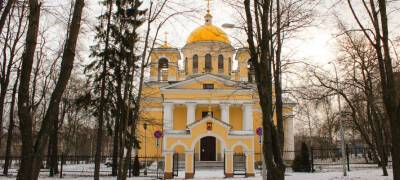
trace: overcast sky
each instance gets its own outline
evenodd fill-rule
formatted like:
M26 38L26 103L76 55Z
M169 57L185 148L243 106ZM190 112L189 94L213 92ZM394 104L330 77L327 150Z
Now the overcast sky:
M312 24L307 28L296 34L297 36L288 42L286 48L286 53L290 54L291 58L306 60L323 65L335 58L336 50L335 39L337 32L335 15L345 19L351 20L350 12L344 1L339 4L340 0L322 0L314 9L315 13L315 17ZM196 10L176 17L168 21L161 31L158 38L160 41L164 39L164 33L168 31L168 42L175 47L180 48L184 46L187 38L194 29L204 23L203 16L206 14L207 4L205 0L171 0L167 11L177 11ZM225 23L237 23L241 15L229 5L225 2L231 2L228 0L211 0L211 10L213 17L213 24L219 26ZM93 39L94 33L92 28L99 22L95 18L100 15L105 8L100 5L98 0L86 0L86 14L85 18L91 25L87 26L85 35L83 39L83 44L90 43L94 43ZM390 7L390 16L389 20L391 24L391 30L397 32L400 26L400 22L399 13L395 11L398 7ZM229 29L223 29L229 35L234 46L239 44L234 40L240 36L237 31ZM61 0L46 0L45 4L50 5L60 3L67 7L66 2ZM150 0L144 0L144 7L147 6ZM88 47L83 47L84 51L89 51ZM392 33L397 36L398 33ZM310 3L310 6L315 4Z

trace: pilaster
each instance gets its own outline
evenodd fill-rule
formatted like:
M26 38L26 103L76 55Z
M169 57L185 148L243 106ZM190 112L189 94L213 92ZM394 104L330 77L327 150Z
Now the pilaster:
M174 104L169 102L164 102L166 103L163 103L164 108L163 111L163 115L164 129L167 130L172 130L173 128L173 112Z

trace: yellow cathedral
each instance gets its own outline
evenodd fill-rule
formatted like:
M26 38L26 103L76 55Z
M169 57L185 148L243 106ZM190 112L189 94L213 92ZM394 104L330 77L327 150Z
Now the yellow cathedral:
M205 23L193 31L187 39L185 46L179 49L171 46L166 42L158 48L151 49L151 58L150 79L144 84L141 117L141 122L148 126L140 126L138 133L141 142L140 157L163 157L164 171L164 178L169 179L174 177L175 158L178 157L185 172L185 178L193 178L200 163L215 163L222 163L224 177L231 177L235 175L235 169L238 164L236 156L241 155L243 164L244 176L254 176L256 167L261 163L261 150L260 138L255 129L261 128L261 111L253 71L250 67L248 61L250 56L246 48L234 49L226 33L218 27L212 24L212 15L208 12L205 16ZM293 108L296 104L285 98L284 105L284 159L291 162L294 158ZM153 135L157 131L162 132L162 137L157 138ZM233 61L237 63L237 69L232 69ZM185 65L180 69L178 61Z

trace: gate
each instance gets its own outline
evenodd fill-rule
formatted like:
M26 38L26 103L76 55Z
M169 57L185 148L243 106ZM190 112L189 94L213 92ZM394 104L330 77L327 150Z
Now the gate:
M224 170L224 175L226 178L226 152L224 152L223 166Z
M173 175L174 177L178 176L179 170L179 155L178 153L174 153L173 156Z
M242 153L235 153L233 156L233 175L246 175L246 155Z

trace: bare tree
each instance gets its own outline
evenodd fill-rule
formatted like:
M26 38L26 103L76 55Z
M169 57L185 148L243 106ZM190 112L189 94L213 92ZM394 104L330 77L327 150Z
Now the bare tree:
M25 3L22 3L22 7L12 6L11 11L7 14L8 18L6 32L2 52L2 60L0 68L0 124L3 125L3 116L6 97L10 82L13 74L12 69L17 62L18 58L19 51L21 48L21 43L20 41L24 34L26 23L24 16L26 14L25 9ZM0 136L4 135L3 134L3 128L0 128ZM16 14L18 18L13 18ZM0 148L1 146L1 139L0 141Z
M348 7L352 14L353 18L357 25L357 28L353 28L349 30L359 31L368 41L368 42L374 49L376 55L379 68L380 80L384 105L390 121L392 141L393 176L395 180L400 180L400 155L398 152L400 149L400 100L396 91L396 83L394 80L392 53L390 46L390 39L388 17L387 9L389 4L392 3L385 0L363 0L360 4L364 11L355 11L355 6L353 2L349 0L347 0ZM361 14L365 15L367 18L362 22L360 18Z
M372 151L375 160L382 168L384 175L388 175L386 167L388 159L388 140L385 135L389 132L388 127L387 117L386 113L382 111L378 102L383 97L378 88L378 65L376 62L376 56L372 47L368 44L366 39L362 35L361 37L356 34L345 31L344 37L339 40L341 54L338 61L341 65L341 70L347 78L340 81L340 89L335 86L336 82L320 72L310 69L317 82L316 85L323 88L318 95L324 98L334 93L340 94L345 100L348 108L351 112L351 124L360 134L363 140Z
M249 45L250 57L251 57L250 61L255 71L255 74L262 113L262 125L264 130L263 135L263 145L264 159L268 169L268 179L275 179L277 180L284 179L285 166L282 157L281 145L277 129L274 124L272 118L273 114L272 93L272 72L273 68L272 64L274 51L271 52L273 41L271 27L272 22L270 22L272 9L271 8L272 1L262 1L264 2L255 1L252 9L251 6L250 0L245 0L244 2L246 14L247 26L247 41Z
M26 43L24 52L22 58L22 64L20 77L21 77L19 85L18 96L18 113L20 120L20 130L22 138L22 142L21 161L20 167L17 179L21 180L28 179L32 177L32 172L33 166L32 162L34 154L32 148L33 144L32 125L32 118L29 99L29 90L30 76L32 68L37 41L39 27L40 11L40 3L36 0L29 0L29 9L28 26L26 38Z
M0 32L2 32L6 21L7 17L9 14L12 8L12 7L16 1L17 0L8 0L6 5L3 10L0 18Z
M58 118L60 100L67 84L72 70L75 57L76 42L79 34L82 11L84 6L84 0L77 0L75 3L74 14L69 28L69 32L64 50L59 77L54 90L51 96L50 102L35 143L33 147L32 120L31 112L27 108L29 96L28 92L29 88L30 73L32 68L33 56L36 44L40 14L40 4L36 1L29 1L30 13L27 37L27 46L22 63L21 78L19 92L18 106L19 112L21 132L25 131L22 137L22 147L23 145L22 156L23 156L19 173L18 179L37 179L39 174L43 155L43 151L46 146L50 130L50 127L56 117ZM34 42L30 47L30 43ZM26 98L23 101L22 98Z

